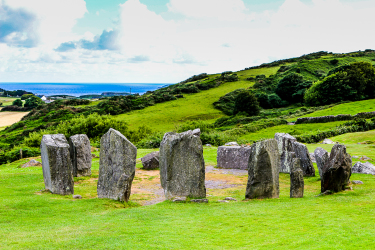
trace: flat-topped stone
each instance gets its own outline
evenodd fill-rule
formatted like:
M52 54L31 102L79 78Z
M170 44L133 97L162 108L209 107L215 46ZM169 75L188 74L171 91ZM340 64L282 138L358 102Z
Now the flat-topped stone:
M40 147L41 151L42 164L44 181L46 189L50 191L54 194L69 195L74 193L74 181L72 171L72 164L69 150L70 146L69 146L68 142L63 134L53 134L51 135L43 135Z
M91 176L92 155L91 150L90 141L86 134L79 134L77 135L71 136L69 139L70 150L70 154L72 162L73 168L73 176L76 177L87 176Z
M246 199L252 199L256 198L260 199L265 198L279 198L279 172L280 160L278 148L278 145L275 139L268 140L262 141L252 144L251 149L248 172L248 181L246 191Z
M352 169L352 173L370 174L375 175L375 166L369 162L361 163L363 162L356 162L353 167Z
M250 154L251 148L249 147L233 146L219 146L217 152L217 167L227 169L240 169L244 170L248 169L248 165Z
M131 193L131 186L135 175L137 148L123 135L118 131L111 128L107 133L103 135L100 142L101 148L100 152L99 173L99 177L97 185L98 197L101 198L107 198L122 201L128 201Z
M168 199L172 199L176 197L202 198L206 198L205 177L205 167L203 155L203 148L199 133L190 130L182 133L178 133L170 132L165 134L161 143L160 148L159 164L160 172L161 184L164 190L165 197Z

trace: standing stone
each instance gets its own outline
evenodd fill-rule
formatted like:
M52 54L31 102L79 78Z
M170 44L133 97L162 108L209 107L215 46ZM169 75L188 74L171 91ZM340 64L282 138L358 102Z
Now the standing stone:
M240 169L244 170L248 169L249 158L251 150L251 148L249 147L231 146L219 146L217 152L217 167L225 169Z
M179 197L202 198L206 197L205 178L205 165L203 155L203 148L201 140L199 136L200 132L192 131L190 130L179 134L171 132L165 134L160 146L160 156L159 161L161 184L164 190L165 196L168 199L172 199L175 197Z
M131 193L131 187L135 174L137 148L123 135L118 131L111 128L107 133L102 136L100 143L101 146L99 168L99 177L97 187L98 198L108 198L121 201L128 201Z
M279 198L279 174L280 158L278 150L278 145L276 139L271 139L269 140L261 141L253 144L251 147L251 151L250 155L248 173L248 181L246 191L246 199L252 199L256 198L260 199L265 198Z
M299 158L294 158L293 161L293 166L290 175L290 198L303 198L304 190L304 186L303 171L301 167L301 162Z
M152 152L148 154L142 158L141 159L143 167L143 169L148 170L153 170L159 168L159 153L158 151L156 152Z
M280 156L280 172L285 173L290 173L292 165L293 159L295 157L294 152L293 143L296 142L296 138L286 133L276 133L275 136L276 142L277 140L279 154Z
M322 193L328 190L334 192L338 192L344 190L346 185L349 183L349 179L351 175L351 169L352 163L351 156L346 153L346 149L345 145L335 144L333 147L328 160L325 164L323 168L323 177L321 181L321 191Z
M87 135L82 134L78 134L78 135L71 136L69 139L70 150L70 154L72 162L73 168L73 176L76 177L87 176L91 176L91 172L92 158L91 150L90 141Z
M303 144L298 142L294 142L293 145L293 151L295 152L295 156L301 160L301 165L303 172L304 176L315 176L315 170L307 148L306 145Z
M64 135L62 134L54 134L52 135L43 135L40 147L41 151L42 165L45 188L50 191L54 194L69 195L74 193L74 181L72 173L72 164L69 149L69 145Z
M314 153L317 165L319 172L320 178L322 179L323 172L323 168L325 164L328 160L329 159L329 155L327 151L324 149L320 147L319 147L315 149Z

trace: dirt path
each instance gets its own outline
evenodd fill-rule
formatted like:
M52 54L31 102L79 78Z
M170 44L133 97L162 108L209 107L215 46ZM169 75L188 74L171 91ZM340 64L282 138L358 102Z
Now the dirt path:
M0 112L0 127L10 126L11 125L21 120L24 116L28 114L30 112Z
M230 196L230 192L236 189L245 188L247 179L247 170L217 169L211 166L206 166L206 178L205 183L207 191L207 196ZM164 192L160 184L160 177L159 170L147 170L137 169L136 172L132 187L132 200L142 205L152 205L165 201Z

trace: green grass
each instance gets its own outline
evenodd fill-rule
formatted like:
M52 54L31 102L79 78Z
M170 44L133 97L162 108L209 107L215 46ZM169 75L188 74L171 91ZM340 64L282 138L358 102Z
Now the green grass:
M294 121L298 119L296 118L308 117L312 117L325 116L332 115L347 114L354 115L361 112L370 112L375 111L375 99L369 99L371 100L366 100L360 101L341 104L335 106L331 108L326 109L317 111L303 116L287 119L290 121Z
M7 106L12 105L12 102L17 99L18 99L20 98L6 97L0 97L0 103L3 103L2 107L3 105L3 107Z
M239 139L247 140L251 140L255 141L259 140L264 139L274 138L275 133L288 133L292 135L299 135L308 134L319 130L323 131L337 126L341 124L345 123L345 121L336 121L338 122L322 123L303 124L289 125L281 125L260 130L256 132L247 134L243 136L242 135Z
M375 180L373 176L356 174L352 176L352 180L362 180L364 185L353 186L354 190L323 197L314 197L319 193L320 183L317 177L305 178L305 197L301 199L289 199L289 174L280 174L280 199L242 201L245 193L244 186L228 192L240 201L225 204L216 202L223 197L209 196L210 204L193 204L185 203L175 204L167 201L156 205L140 207L132 202L128 205L111 200L95 198L96 192L96 181L88 182L88 177L76 179L75 191L85 198L81 200L73 200L71 196L62 196L41 192L44 186L41 168L17 168L21 161L0 166L0 248L5 249L157 249L194 249L198 246L202 249L345 249L354 248L371 249L373 245L375 210ZM207 163L216 156L216 148L205 148L205 158ZM93 174L97 178L98 166L98 159L94 159ZM140 149L138 157L146 152ZM247 178L242 178L245 185Z
M279 67L272 67L274 68L248 70L239 72L240 81L226 83L216 88L194 94L184 94L184 98L159 104L140 110L138 110L116 116L121 120L128 122L130 128L133 129L143 125L145 125L151 128L155 131L161 131L165 132L173 129L180 123L191 120L208 120L213 122L218 118L225 116L222 112L214 108L213 103L226 94L234 90L241 88L246 88L252 86L253 82L241 80L251 75L256 75L260 73L268 75L271 74L276 73Z

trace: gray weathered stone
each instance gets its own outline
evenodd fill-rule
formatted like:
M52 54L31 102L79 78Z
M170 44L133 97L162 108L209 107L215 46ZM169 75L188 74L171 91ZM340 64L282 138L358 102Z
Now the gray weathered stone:
M159 163L161 183L164 190L165 196L168 199L172 199L175 197L179 197L202 198L206 197L205 178L205 167L203 155L203 147L199 135L192 130L177 134L172 132L165 134L160 146L160 152Z
M366 161L370 160L372 159L366 156L362 156L359 160Z
M293 161L293 166L291 170L290 177L290 198L303 198L304 190L304 186L303 171L301 167L301 162L299 158L294 158Z
M141 158L142 163L143 167L143 169L148 170L153 170L159 168L159 153L158 151L156 152L152 152Z
M327 151L324 149L320 147L319 147L315 149L314 153L317 165L319 171L319 175L321 179L323 174L322 170L325 164L328 160L329 159L329 155Z
M313 163L317 163L316 162L315 154L313 153L308 153L310 154L310 158Z
M208 199L194 199L190 200L190 202L197 203L208 203Z
M223 200L232 201L238 201L234 198L230 197L227 197Z
M236 142L229 142L224 144L226 145L224 146L238 146L240 145Z
M171 201L174 202L186 202L186 197L176 197Z
M346 149L345 145L335 144L332 149L328 160L325 164L322 170L323 172L323 177L321 181L321 191L322 193L328 190L335 192L341 191L345 189L345 186L349 183L349 179L351 175L351 171L352 161L350 155L346 153Z
M250 199L259 198L279 198L279 174L280 158L278 149L278 145L275 139L271 139L269 140L261 141L253 144L251 147L251 151L249 163L248 176L248 181L246 191L246 198Z
M82 199L82 196L80 195L73 195L73 199Z
M276 142L277 140L279 154L280 156L280 172L285 173L290 173L293 159L295 156L293 147L293 143L296 142L296 138L286 133L276 133L275 136Z
M118 131L111 128L107 133L102 136L100 143L101 146L99 168L99 177L97 186L98 196L100 198L108 198L121 201L128 201L131 193L131 187L135 174L137 148L123 135Z
M301 166L305 177L306 176L315 176L315 170L307 148L306 145L303 144L298 142L294 142L293 145L293 151L295 152L295 156L301 160Z
M54 134L52 135L43 135L40 147L42 160L43 173L45 188L49 190L55 194L68 195L74 193L74 181L72 173L72 164L69 149L69 145L64 135L62 134Z
M239 169L246 170L248 167L249 158L251 149L250 147L230 146L219 146L217 152L217 167L225 169Z
M22 165L21 168L35 167L39 167L42 166L42 163L33 159L28 162Z
M352 173L370 174L375 175L375 166L368 162L364 163L360 162L356 162L353 167L352 169Z
M364 183L362 181L358 180L355 180L351 181L352 183L357 185L361 185Z
M336 143L331 140L332 139L327 139L327 138L323 140L322 144L334 144Z
M76 177L87 176L91 176L91 171L92 159L90 141L87 135L82 134L78 134L78 135L71 136L69 139L70 151L70 156L72 161L73 169L73 176Z

